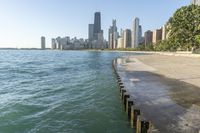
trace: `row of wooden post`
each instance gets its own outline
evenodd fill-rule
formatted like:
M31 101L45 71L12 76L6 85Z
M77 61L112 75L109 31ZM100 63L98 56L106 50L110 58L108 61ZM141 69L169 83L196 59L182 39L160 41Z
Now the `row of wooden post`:
M120 92L120 96L122 100L122 102L124 106L125 112L127 113L128 117L128 118L130 121L131 126L134 130L137 133L151 133L152 131L152 126L151 122L144 120L143 119L141 116L141 111L134 106L135 105L133 99L129 94L127 90L125 88L121 79L121 78L116 70L115 66L116 60L114 60L113 63L113 68L117 78L117 80L119 87Z

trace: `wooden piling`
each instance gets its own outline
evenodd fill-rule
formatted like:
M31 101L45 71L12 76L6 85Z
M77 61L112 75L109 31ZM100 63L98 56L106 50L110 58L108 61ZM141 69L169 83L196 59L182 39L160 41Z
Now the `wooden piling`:
M141 133L141 116L139 114L137 117L136 129L136 133Z
M147 121L141 121L141 133L148 133L149 127L149 122Z
M118 79L117 82L122 82L122 80L120 79Z
M125 89L124 89L122 89L121 94L121 98L123 102L124 94L126 91Z
M131 120L130 118L131 124L132 129L134 126L134 106L132 104L131 109Z
M120 85L119 87L120 91L120 95L123 88L124 90L124 85Z
M131 120L131 106L135 105L134 104L134 101L133 103L132 99L129 98L127 101L126 113L128 114L128 119Z
M130 96L127 92L126 94L125 92L123 100L124 106L125 111L126 111L126 107L127 99L131 97Z
M124 105L124 107L125 111L128 116L129 121L130 119L131 126L135 131L137 133L152 133L153 130L154 132L154 128L151 122L147 121L142 119L141 113L139 109L135 109L134 101L133 100L127 92L127 91L124 86L120 76L117 70L116 64L117 60L113 60L112 65L118 84L120 92L120 96ZM200 133L200 131L198 132Z
M118 82L119 85L123 85L123 83L122 82Z
M134 116L133 123L133 127L136 128L137 124L137 117L140 116L140 110L138 109L134 109Z

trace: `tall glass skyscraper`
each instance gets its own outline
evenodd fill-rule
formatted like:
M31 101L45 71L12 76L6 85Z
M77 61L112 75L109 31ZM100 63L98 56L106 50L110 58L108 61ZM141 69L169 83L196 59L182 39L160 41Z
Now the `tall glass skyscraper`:
M88 31L89 29L88 36L89 41L92 41L94 38L93 39L94 35L94 24L89 24L89 28Z
M101 13L100 12L96 12L95 14L94 23L94 33L100 33L101 31Z
M101 33L101 13L99 12L95 12L94 21L94 39L97 40L98 40L98 34Z
M132 33L132 48L137 48L139 44L139 18L136 17L133 22Z
M94 19L94 24L89 24L89 31L88 35L89 41L91 47L89 48L98 48L96 49L104 48L104 41L103 34L103 30L101 30L101 13L99 12L95 12Z
M131 40L132 42L131 37L132 39L131 34L131 30L130 29L126 29L125 31L124 29L123 39L124 37L124 48L131 48Z

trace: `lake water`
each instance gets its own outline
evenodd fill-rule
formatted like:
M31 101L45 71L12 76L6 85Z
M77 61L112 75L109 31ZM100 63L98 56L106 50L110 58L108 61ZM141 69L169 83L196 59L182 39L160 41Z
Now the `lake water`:
M112 60L117 57L128 54L124 53L106 52L82 51L41 51L1 50L0 53L0 133L130 133L131 129L119 97L119 91L112 68Z

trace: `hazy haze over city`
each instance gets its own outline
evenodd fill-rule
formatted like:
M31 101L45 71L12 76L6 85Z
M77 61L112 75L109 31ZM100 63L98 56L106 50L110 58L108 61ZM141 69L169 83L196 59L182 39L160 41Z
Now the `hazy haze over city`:
M88 38L88 24L93 22L94 12L100 11L102 15L102 28L104 31L104 36L107 40L108 29L112 22L112 19L117 19L117 24L118 28L131 28L132 22L134 17L140 17L140 22L143 28L143 32L147 30L161 27L164 24L177 8L189 4L191 0L152 0L154 1L146 0L80 0L0 0L0 47L16 47L21 48L25 47L29 48L34 47L40 48L40 37L44 35L47 39L47 47L50 47L50 42L52 37L63 36L68 36L72 37L76 36L79 38Z

